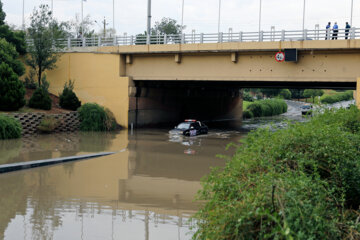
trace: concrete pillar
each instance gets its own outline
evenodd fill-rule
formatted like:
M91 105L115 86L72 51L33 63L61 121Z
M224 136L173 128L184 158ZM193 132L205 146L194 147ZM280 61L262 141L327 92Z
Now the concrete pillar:
M355 93L356 97L356 104L359 109L360 109L360 77L358 77L357 80L357 84Z
M120 54L119 69L119 76L124 77L126 76L126 67L127 55L125 54Z

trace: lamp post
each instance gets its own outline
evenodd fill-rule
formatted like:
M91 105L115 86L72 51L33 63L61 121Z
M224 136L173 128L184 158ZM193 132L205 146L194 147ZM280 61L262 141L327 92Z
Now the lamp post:
M113 0L113 29L115 32L115 0Z
M22 29L25 30L25 19L24 15L25 9L24 11L25 4L25 0L23 0L22 15Z
M221 15L221 0L219 0L219 6L218 21L218 33L220 33L220 29Z
M262 0L260 0L259 11L259 33L260 35L261 27L261 19L262 5Z
M54 15L53 8L53 0L51 0L51 11L52 15Z
M84 33L84 29L83 26L84 28L83 19L83 1L85 0L81 0L81 37L83 37Z
M351 13L350 26L353 27L352 25L353 17L353 0L351 2Z
M151 32L150 34L151 28L151 0L148 0L148 4L147 13L148 17L147 15L147 35L150 36Z
M306 4L306 0L304 0L303 9L303 34L305 30L305 16Z
M182 0L182 10L181 25L181 35L183 32L184 24L183 26L184 18L184 0Z

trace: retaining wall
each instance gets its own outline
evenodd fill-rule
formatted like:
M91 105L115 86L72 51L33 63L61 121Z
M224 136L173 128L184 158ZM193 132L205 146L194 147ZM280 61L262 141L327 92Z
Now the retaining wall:
M67 112L69 113L55 114L33 113L16 113L8 114L8 116L11 116L20 121L21 124L23 129L22 134L23 135L29 135L34 134L38 132L37 128L40 123L45 116L51 116L58 120L60 124L57 128L56 126L55 132L71 132L79 130L80 122L79 117L77 112Z

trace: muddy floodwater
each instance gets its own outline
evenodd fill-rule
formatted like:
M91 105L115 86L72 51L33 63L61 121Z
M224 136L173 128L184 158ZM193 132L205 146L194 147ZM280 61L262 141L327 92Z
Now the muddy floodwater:
M200 179L209 172L211 167L224 166L225 160L215 156L219 154L232 155L233 149L225 150L227 144L241 139L245 133L233 130L221 130L211 131L208 135L195 137L169 136L167 129L152 129L152 130L124 131L112 134L92 133L78 133L47 135L40 135L18 140L0 141L0 164L69 156L98 152L113 151L118 153L110 156L88 160L3 174L0 175L0 239L147 239L191 239L191 235L189 217L199 208L193 200L200 187Z
M244 138L249 130L267 126L285 126L287 121L307 121L301 116L300 103L289 102L289 112L277 117L246 120L240 125L221 122L209 122L210 129L209 134L195 137L170 136L167 129L157 129L129 131L123 131L116 133L74 133L47 135L39 135L18 140L0 141L0 165L3 164L104 152L117 152L114 155L93 159L3 174L0 174L0 239L78 239L173 240L186 240L192 237L191 226L195 224L188 219L198 210L198 202L194 202L195 195L201 187L200 179L210 172L211 167L223 167L227 159L215 157L219 154L231 156L236 149L224 150L230 142L236 143Z

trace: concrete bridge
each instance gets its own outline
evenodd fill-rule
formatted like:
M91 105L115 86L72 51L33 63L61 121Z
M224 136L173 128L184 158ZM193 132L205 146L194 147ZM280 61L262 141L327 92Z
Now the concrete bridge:
M190 44L131 45L127 46L92 47L69 48L62 56L58 63L58 68L47 73L51 84L49 90L56 94L61 91L65 82L69 79L75 80L75 91L83 102L96 102L105 106L114 112L118 122L125 127L131 124L146 125L167 122L178 121L185 117L194 117L203 119L226 118L241 118L242 112L242 102L241 89L247 87L316 88L357 89L357 103L360 103L360 40L356 39L349 40L317 41L237 42ZM298 49L298 60L294 62L276 62L275 53L285 49Z

